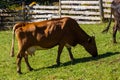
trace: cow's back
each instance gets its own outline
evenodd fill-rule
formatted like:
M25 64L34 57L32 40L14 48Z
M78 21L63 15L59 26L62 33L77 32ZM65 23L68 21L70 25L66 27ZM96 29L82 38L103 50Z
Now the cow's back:
M89 36L80 28L78 23L73 19L68 17L63 17L65 18L60 18L49 20L43 21L41 22L37 22L29 23L25 25L24 26L17 29L16 32L19 44L22 46L24 46L28 48L31 46L38 46L38 45L43 48L51 48L57 45L62 44L64 45L67 44L74 46L79 42L82 42L86 39L83 39Z
M75 36L73 31L73 27L74 27L76 26L71 26L72 24L73 19L66 17L62 18L55 19L49 20L47 21L45 25L47 25L45 29L44 27L44 31L41 38L40 35L40 30L37 29L41 29L42 28L38 26L36 30L37 30L39 31L35 31L38 33L38 38L40 39L36 39L43 44L40 45L44 46L44 45L52 47L62 43L62 44L71 43L73 44L75 42L74 38L75 40Z
M61 43L59 42L67 41L69 37L69 41L71 39L72 41L73 35L70 34L72 34L72 30L68 22L70 18L57 18L59 19L54 19L41 22L39 22L29 23L23 26L24 27L19 27L16 31L17 39L18 37L19 44L21 44L25 46L34 46L38 45L44 48L50 48L55 46L59 44Z

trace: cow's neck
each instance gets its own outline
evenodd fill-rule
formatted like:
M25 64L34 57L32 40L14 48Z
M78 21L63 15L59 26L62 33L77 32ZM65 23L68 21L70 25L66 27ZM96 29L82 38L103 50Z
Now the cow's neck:
M82 30L78 32L78 43L82 45L84 45L87 41L88 43L88 41L91 37L85 32Z

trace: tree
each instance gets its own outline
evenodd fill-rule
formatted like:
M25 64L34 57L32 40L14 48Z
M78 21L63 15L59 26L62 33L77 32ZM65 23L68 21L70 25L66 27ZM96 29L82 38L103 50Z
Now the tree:
M14 0L0 0L0 8L9 8L9 6L10 6L14 4L15 4L16 1Z
M0 0L0 8L9 8L14 5L20 5L21 6L23 1L25 1L25 5L26 3L27 5L34 1L35 1L40 4L43 5L49 5L53 3L54 2L58 2L60 0Z

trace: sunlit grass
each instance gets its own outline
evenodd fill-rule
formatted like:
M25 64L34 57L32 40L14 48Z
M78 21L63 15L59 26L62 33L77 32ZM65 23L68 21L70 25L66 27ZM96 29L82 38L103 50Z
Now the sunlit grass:
M12 34L11 36L11 31L0 31L0 55L1 53L0 62L0 80L120 80L120 52L120 33L117 34L117 38L118 44L113 44L112 41L112 29L106 34L102 34L101 31L105 28L107 24L105 23L101 23L103 24L84 25L80 25L90 36L95 35L96 39L96 43L98 48L99 56L96 58L92 58L90 54L86 52L82 46L78 45L72 49L73 54L76 60L74 65L71 64L69 56L67 51L65 47L64 49L61 56L61 61L62 63L60 67L56 67L55 65L56 63L57 49L58 47L57 46L51 49L47 50L43 50L37 51L33 57L29 56L29 61L34 70L30 72L30 71L27 70L24 60L22 60L22 70L23 74L21 75L17 74L16 69L16 57L12 58L9 55L10 50L11 46L11 40ZM16 41L15 51L15 55L17 55L17 43Z

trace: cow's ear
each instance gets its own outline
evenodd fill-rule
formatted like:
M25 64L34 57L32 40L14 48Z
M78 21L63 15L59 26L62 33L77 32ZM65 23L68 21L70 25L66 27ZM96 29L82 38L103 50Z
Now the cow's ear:
M92 36L92 38L95 38L95 36Z
M92 41L92 37L88 38L88 43L91 43Z

